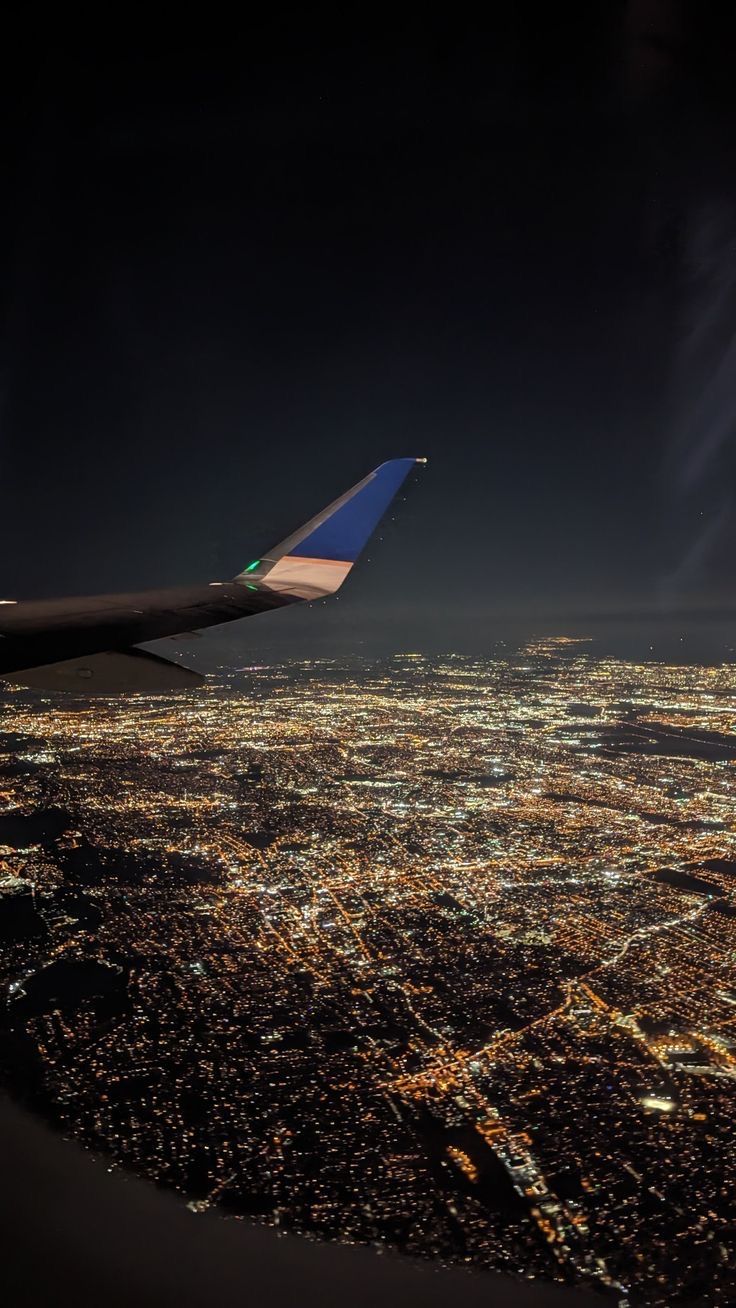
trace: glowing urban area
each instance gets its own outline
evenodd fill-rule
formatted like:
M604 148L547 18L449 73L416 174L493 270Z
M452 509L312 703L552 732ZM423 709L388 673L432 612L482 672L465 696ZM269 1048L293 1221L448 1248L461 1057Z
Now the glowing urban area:
M248 668L186 695L82 701L6 689L0 750L0 1080L23 1102L116 1164L175 1189L195 1214L211 1207L313 1236L371 1243L449 1262L600 1288L615 1304L665 1304L704 1294L713 1305L736 1302L736 813L736 666L638 665L597 656L592 644L558 638L490 658L398 656L382 663L326 661Z

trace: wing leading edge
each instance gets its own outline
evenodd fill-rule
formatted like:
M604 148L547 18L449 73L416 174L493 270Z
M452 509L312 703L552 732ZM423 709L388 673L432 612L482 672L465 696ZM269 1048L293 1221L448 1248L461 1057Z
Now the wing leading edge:
M249 565L231 581L195 587L47 601L5 602L0 610L0 678L41 689L74 689L82 693L112 694L124 690L167 690L201 681L199 674L137 647L146 642L200 630L294 603L326 597L339 589L390 504L412 470L426 459L404 458L385 462L291 535Z

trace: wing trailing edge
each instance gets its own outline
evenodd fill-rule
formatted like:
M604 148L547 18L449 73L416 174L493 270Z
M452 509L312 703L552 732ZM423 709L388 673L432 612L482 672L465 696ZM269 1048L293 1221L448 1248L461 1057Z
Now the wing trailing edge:
M124 651L107 651L87 656L29 668L14 675L7 675L2 679L7 683L38 690L75 692L84 696L126 693L165 693L176 690L192 689L206 680L201 674L181 664L173 662L146 650L132 648Z

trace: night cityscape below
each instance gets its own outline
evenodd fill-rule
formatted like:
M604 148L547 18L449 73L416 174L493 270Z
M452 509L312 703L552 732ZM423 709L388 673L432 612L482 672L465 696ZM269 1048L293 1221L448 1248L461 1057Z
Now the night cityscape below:
M404 654L381 660L321 659L220 671L203 691L88 701L4 689L0 748L0 1083L19 1100L108 1161L176 1191L193 1215L212 1210L314 1237L388 1247L419 1257L599 1290L618 1305L731 1304L736 1300L736 815L736 664L634 663L596 653L595 643L545 636L514 652L498 644L489 656Z

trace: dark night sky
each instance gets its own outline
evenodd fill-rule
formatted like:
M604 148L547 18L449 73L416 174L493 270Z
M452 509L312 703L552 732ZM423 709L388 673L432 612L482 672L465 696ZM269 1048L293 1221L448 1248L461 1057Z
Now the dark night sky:
M247 628L249 650L274 639L302 654L327 643L481 648L521 625L565 629L568 614L733 607L734 455L730 370L736 297L736 198L732 181L733 98L729 76L736 26L727 6L632 0L628 3L502 6L483 26L450 22L377 29L366 8L364 30L273 24L214 39L180 32L142 49L120 37L91 49L68 39L42 50L5 44L3 133L6 181L1 243L0 462L4 487L0 558L0 594L22 597L141 587L228 576L387 456L418 453L431 461L399 522L330 612L263 619Z

